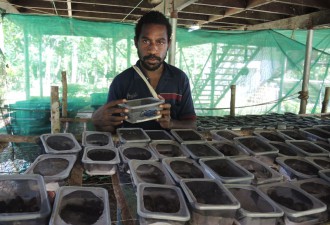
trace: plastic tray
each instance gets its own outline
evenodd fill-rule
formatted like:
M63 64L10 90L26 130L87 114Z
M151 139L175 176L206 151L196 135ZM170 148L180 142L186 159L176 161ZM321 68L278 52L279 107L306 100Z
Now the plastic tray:
M261 225L265 224L270 225L275 225L280 220L284 213L270 198L263 193L257 188L251 185L245 185L231 184L229 185L225 185L228 189L233 195L240 203L240 208L237 213L235 218L239 223L241 225Z
M194 142L185 142L181 144L185 150L189 153L190 157L194 159L206 158L213 157L224 157L224 155L219 151L207 142L202 142L198 143Z
M274 142L272 141L268 143L273 146L275 148L279 150L278 155L279 156L281 157L286 156L302 156L305 154L301 154L303 153L297 151L296 149L284 142Z
M204 142L206 141L202 135L198 132L196 130L190 129L173 129L170 131L171 133L179 143L190 142Z
M264 139L264 140L268 142L270 141L274 141L283 142L289 138L287 138L285 137L274 130L275 131L254 131L253 134Z
M111 133L107 132L88 131L84 131L83 133L82 140L82 145L86 147L94 146L113 147L114 147L114 143L113 142Z
M44 134L40 135L40 138L45 149L45 152L51 154L65 154L70 153L77 154L82 149L80 145L77 141L73 134L69 133L58 133L56 134Z
M232 225L236 211L240 208L240 204L232 194L219 181L212 179L184 179L180 181L180 185L188 201L191 214L190 224L205 224Z
M134 142L134 143L139 142L150 142L151 140L150 138L145 131L141 128L118 128L116 131L116 132L121 143L125 143Z
M149 145L154 151L159 159L161 159L169 157L182 157L186 158L190 156L189 155L185 150L182 145L181 146L178 142L169 140L169 141L164 140L162 141L152 141Z
M281 166L280 171L282 174L291 180L296 179L305 179L317 177L318 175L319 168L317 167L312 163L308 161L303 157L276 157L276 162Z
M158 158L151 148L145 143L126 143L128 144L121 145L118 149L121 156L122 161L124 164L128 164L129 160L135 159L138 160L149 160L158 161Z
M51 212L51 208L48 199L43 178L41 175L35 174L26 174L22 175L0 175L0 200L1 204L0 217L0 224L9 225L14 225L18 224L31 225L37 224L44 225L48 224L48 217Z
M241 148L239 147L231 141L225 140L221 140L223 141L209 141L208 144L209 144L214 147L214 148L225 156L228 157L239 157L248 155L248 153Z
M330 182L330 169L325 169L327 170L319 170L319 174L321 178L322 178L328 182Z
M307 140L307 139L306 135L302 133L298 130L293 130L287 129L289 130L276 130L280 135L284 136L288 140L292 139L293 140Z
M278 154L279 150L275 148L271 145L265 141L261 138L256 136L243 136L245 137L240 137L234 138L234 142L237 144L252 155L261 155Z
M288 182L279 182L277 183L267 184L259 186L259 189L263 192L275 202L283 211L285 215L286 224L316 224L320 222L320 214L326 211L326 205L322 202L308 193L294 185Z
M312 126L315 128L320 129L327 132L330 132L330 124L328 125L318 125Z
M126 115L128 118L125 120L131 123L138 123L156 119L162 117L156 113L161 109L159 105L164 103L164 100L156 98L150 97L146 97L148 98L143 98L139 99L129 100L125 103L121 104L118 104L118 106L123 108L127 108L129 111Z
M138 186L139 183L149 183L154 184L171 185L175 185L175 184L171 176L168 171L164 168L163 164L160 162L145 160L130 160L129 162L129 166L130 170L135 186Z
M211 130L210 132L212 136L212 139L215 140L219 140L219 141L224 140L228 140L230 141L234 139L232 138L239 137L241 136L237 133L231 130Z
M325 131L325 130L315 128L311 127L313 128L301 128L300 131L305 134L308 139L312 141L324 141L326 142L329 137L330 139L330 132Z
M195 161L191 159L187 158L165 158L161 161L165 167L169 172L177 184L179 184L182 178L183 179L193 179L210 178L211 176L207 173L206 172L203 167L202 167Z
M85 172L90 175L112 175L116 173L117 167L116 165L120 163L120 159L118 149L117 149L113 147L104 147L100 146L102 147L85 147L83 156L82 157L82 163L84 164Z
M313 164L318 168L321 170L326 169L330 169L330 158L322 157L305 157L305 159Z
M252 184L257 185L274 182L278 182L282 180L283 180L283 176L274 170L272 169L266 164L253 157L246 156L248 157L245 157L233 158L234 161L250 172L254 175L254 180L253 178Z
M149 137L150 137L151 141L155 141L170 140L174 140L174 137L166 131L164 130L145 130L145 131Z
M183 196L182 192L179 187L168 185L160 185L144 183L139 183L137 190L137 212L140 218L140 224L180 224L184 224L190 220L190 214Z
M304 140L287 140L286 143L296 149L297 151L306 156L324 156L328 157L329 156L329 152L310 141Z
M106 189L97 187L87 187L69 186L60 187L57 191L54 204L52 214L50 220L49 225L58 225L81 224L89 224L98 225L111 224L110 212L109 203L108 193Z
M75 155L67 154L55 154L57 155L51 154L44 154L39 156L35 159L35 160L25 172L25 174L39 174L43 176L44 180L46 183L50 182L54 182L61 181L65 179L69 176L73 166L77 158Z
M250 184L254 178L254 175L245 169L237 163L231 159L229 158L206 158L204 159L200 159L199 161L202 167L214 178L219 180L223 183L239 183Z

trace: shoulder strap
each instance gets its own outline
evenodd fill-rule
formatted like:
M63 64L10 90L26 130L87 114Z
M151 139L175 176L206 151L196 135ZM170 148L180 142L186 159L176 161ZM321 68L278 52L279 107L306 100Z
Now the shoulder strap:
M137 66L133 65L132 66L134 69L144 81L146 84L149 90L154 98L158 98L158 96L154 89L147 80L145 76L144 76L142 72Z

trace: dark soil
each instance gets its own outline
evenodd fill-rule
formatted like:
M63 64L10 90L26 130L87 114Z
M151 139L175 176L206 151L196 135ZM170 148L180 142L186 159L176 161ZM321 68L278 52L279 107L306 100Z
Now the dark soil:
M245 139L240 139L239 142L243 145L249 149L250 149L250 151L258 153L259 152L265 152L274 150L267 145L267 144L260 140L255 138L243 138Z
M152 141L153 140L171 140L170 136L168 135L162 131L146 131L146 132Z
M0 201L0 213L21 213L32 212L36 212L40 211L40 203L39 205L36 197L34 197L28 200L23 200L23 198L19 196L16 196L16 198L5 201Z
M157 144L156 147L157 152L162 155L169 157L176 157L183 156L183 154L180 148L177 146L173 144Z
M226 156L236 156L242 154L238 149L234 145L226 143L212 143L211 145L217 149L219 151Z
M218 160L211 160L205 161L205 164L208 166L221 177L242 177L245 175L237 167L231 164L228 161L220 159Z
M188 162L182 161L172 161L170 164L171 169L178 175L182 178L204 178L204 175L202 171L197 167L193 164Z
M316 147L308 142L291 142L291 144L292 144L306 152L311 153L322 153L322 150Z
M315 159L314 162L318 165L325 169L330 169L330 161L326 160L319 159Z
M177 194L174 190L170 189L158 188L146 188L143 195L143 199L144 207L148 210L152 212L173 213L177 213L180 209L180 202Z
M92 160L95 161L108 161L113 160L116 156L115 152L107 149L92 149L87 152L87 157Z
M319 183L309 182L304 182L300 187L307 192L313 195L330 195L330 186L328 185L324 185ZM330 198L329 201L330 203Z
M267 132L260 132L260 135L267 139L267 140L272 141L278 141L283 142L286 140L278 134L274 132L275 133Z
M255 162L251 160L237 160L236 162L242 166L243 167L250 172L254 174L256 180L267 179L272 177L271 171L270 173L263 165L262 165Z
M49 158L38 162L34 168L33 171L33 173L42 175L43 176L53 176L60 173L66 169L69 165L69 161L67 159L59 158Z
M285 143L277 144L279 143L269 143L273 146L280 151L278 152L286 156L296 156L298 155L296 151L295 153L295 150L294 150L289 146Z
M108 144L109 144L109 137L107 135L103 134L89 134L91 135L87 135L86 139L86 143L90 145L97 146L104 146Z
M141 140L149 138L147 137L146 136L142 131L138 129L139 130L121 130L119 135L125 140L131 140L129 141L136 140Z
M286 159L284 162L285 164L294 170L301 173L309 175L317 175L318 173L318 168L317 168L311 164L307 162L301 160L291 159Z
M220 131L216 132L216 134L228 140L233 140L233 138L238 137L240 136L238 135L236 135L228 131L223 130L225 131Z
M219 156L216 152L207 145L205 144L187 144L186 146L194 155L198 157Z
M52 136L48 138L47 138L46 142L49 147L55 150L59 150L57 151L64 150L71 150L75 145L75 144L72 139L69 138L64 136Z
M183 130L179 131L176 131L177 135L184 141L189 141L202 140L201 136L200 136L193 131L187 130Z
M152 157L151 153L147 150L143 148L135 147L130 147L125 149L124 148L123 154L129 159L147 160L151 158Z
M140 179L147 183L161 184L165 184L166 182L166 178L164 173L157 167L153 165L147 164L143 164L139 166L138 166L136 170L136 173Z

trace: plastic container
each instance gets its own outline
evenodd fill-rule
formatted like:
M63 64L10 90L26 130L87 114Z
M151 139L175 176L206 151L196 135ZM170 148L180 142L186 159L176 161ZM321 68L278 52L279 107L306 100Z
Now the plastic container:
M302 154L306 156L324 156L328 157L329 156L329 152L310 141L304 140L287 140L286 143L291 146L296 150Z
M179 187L168 185L162 185L143 183L139 183L137 190L137 212L139 216L139 221L141 225L150 224L164 224L183 225L190 220L190 214L185 201L182 193Z
M318 224L322 218L323 214L326 210L326 205L322 202L316 198L299 188L289 182L280 182L276 183L268 184L258 186L260 187L258 188L263 192L269 197L283 210L285 217L285 224L302 224L307 225Z
M130 160L129 162L129 166L130 170L135 186L138 186L139 183L149 183L153 184L170 185L175 185L174 181L169 173L165 168L161 162L152 161L146 160Z
M190 142L204 142L206 141L202 135L195 130L191 129L173 129L170 131L171 133L179 143Z
M194 142L186 142L181 144L185 150L189 153L190 157L196 160L201 158L220 157L224 157L224 155L211 145L207 142L202 142L198 143Z
M169 157L182 157L186 158L190 156L189 155L184 149L182 145L175 141L168 141L164 140L166 141L152 141L149 145L154 151L159 159L161 159Z
M254 175L245 169L237 163L231 159L229 158L207 158L203 159L200 159L199 161L201 165L210 175L212 177L219 180L223 183L239 183L250 184L254 178Z
M57 155L51 154L44 154L39 156L35 159L35 160L25 172L25 174L39 174L44 177L43 178L46 183L53 182L63 181L65 179L69 176L75 162L77 158L75 155L69 154L55 154Z
M329 157L330 155L330 143L329 143L322 141L317 141L313 142L313 143L320 147L329 152Z
M319 170L319 175L320 177L328 182L330 182L330 169L326 169L324 170Z
M301 153L296 150L291 146L284 142L276 142L272 141L268 143L274 147L279 150L278 155L278 156L282 157L283 156L301 156L305 155Z
M52 213L50 220L49 225L58 225L81 224L102 225L107 224L111 224L110 212L109 203L108 193L106 189L97 187L90 187L68 186L64 186L59 188L56 194L55 200Z
M59 133L55 134L44 134L40 135L40 138L44 147L46 153L53 154L66 154L70 153L73 154L77 154L82 149L80 145L77 141L73 134L69 133Z
M0 175L0 201L1 205L0 210L0 224L3 225L16 225L16 224L33 225L37 224L44 225L48 224L48 217L51 212L51 208L48 200L46 191L44 181L41 175L35 174L26 174L24 175Z
M284 142L284 141L288 139L288 138L285 137L281 135L277 132L275 130L273 131L254 131L253 134L264 139L264 140L269 142L270 141Z
M123 163L128 165L129 160L135 159L138 160L147 160L158 161L158 157L156 155L150 148L147 144L143 143L126 143L128 144L121 145L118 149L121 156L122 160Z
M281 173L289 179L291 180L298 179L298 180L303 179L313 178L318 176L318 174L319 168L317 167L312 163L308 161L303 157L278 157L277 159L276 157L276 162L282 167L279 169L280 173Z
M300 131L305 134L308 139L308 140L315 141L323 141L327 142L328 138L330 138L330 132L325 131L325 130L315 128L311 127L313 128L301 128Z
M114 147L114 143L113 142L111 133L107 132L88 131L84 131L83 133L82 140L82 145L86 147L92 146Z
M212 139L215 140L219 140L219 141L224 140L228 140L230 141L234 139L232 138L239 137L241 136L237 133L231 130L211 130L210 132L212 135Z
M143 98L139 99L129 100L125 103L121 104L118 104L118 106L123 108L127 108L129 111L126 115L128 118L125 120L131 123L138 123L156 119L161 117L161 115L158 115L157 112L162 109L158 106L164 103L164 100L156 98L150 97L146 97L148 98Z
M329 169L330 169L330 158L322 157L305 157L305 159L309 162L310 162L314 165L316 165L314 166L320 169L318 170Z
M245 185L231 184L229 185L225 185L228 189L233 195L240 203L240 208L236 214L235 218L240 225L277 225L284 213L278 206L263 193L257 188L251 185Z
M287 129L289 130L276 130L279 134L283 136L289 140L291 139L294 140L307 140L307 139L306 135L302 133L298 130L291 130Z
M101 147L85 147L83 156L82 157L82 162L84 166L85 170L86 173L90 175L112 175L116 173L117 167L116 165L120 163L120 159L118 149L117 149L113 147L105 147L99 146Z
M310 179L306 179L298 181L293 182L293 184L297 186L321 201L325 204L327 205L327 211L323 216L324 218L321 217L319 221L324 222L330 219L330 183L320 178L312 178Z
M245 156L249 154L241 148L237 146L237 145L230 141L224 140L220 141L209 141L208 144L209 144L225 156L230 157L236 157Z
M237 144L252 155L257 156L257 155L261 155L278 154L279 150L273 147L273 146L266 142L262 138L255 136L247 136L243 137L240 137L234 138L234 142Z
M137 142L141 142L145 143L146 142L150 142L151 140L150 138L145 131L141 128L118 128L116 131L116 132L121 143Z
M252 184L257 185L274 182L278 182L282 180L283 176L274 170L269 167L269 166L253 157L248 156L246 157L233 158L234 161L250 172L254 175L254 179L252 180Z
M240 208L240 204L230 192L218 181L211 179L182 179L180 184L186 197L188 201L187 203L190 210L191 217L190 224L201 225L232 225L236 212Z
M320 129L327 132L330 132L330 125L316 125L312 127L319 129Z
M174 137L170 135L167 131L163 130L145 130L145 131L149 137L150 137L151 141L155 141L170 140L174 140Z
M195 161L191 159L187 158L165 158L161 161L165 167L169 172L177 184L179 184L182 178L183 179L193 179L210 178L211 176L207 173L206 172L203 167L202 167Z

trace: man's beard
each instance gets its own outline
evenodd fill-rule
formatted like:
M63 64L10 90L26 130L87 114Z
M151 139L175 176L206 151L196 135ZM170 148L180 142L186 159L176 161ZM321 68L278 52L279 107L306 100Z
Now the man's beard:
M165 58L166 58L167 52L164 58L163 59L159 57L154 55L150 55L142 57L138 51L138 55L140 59L142 65L146 70L150 71L154 71L160 68L163 63ZM146 63L145 60L152 58L153 58L159 61L159 63L152 65Z

